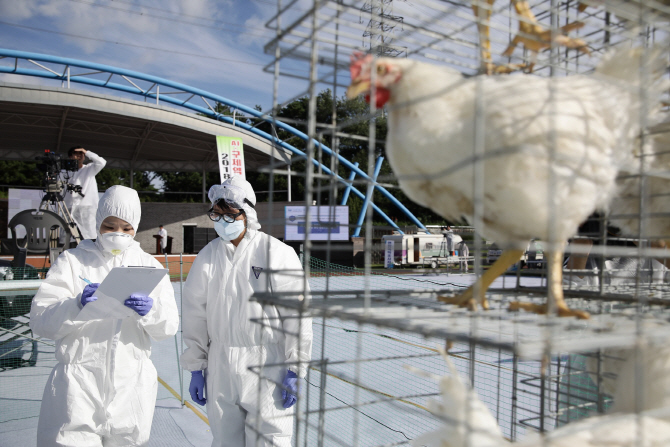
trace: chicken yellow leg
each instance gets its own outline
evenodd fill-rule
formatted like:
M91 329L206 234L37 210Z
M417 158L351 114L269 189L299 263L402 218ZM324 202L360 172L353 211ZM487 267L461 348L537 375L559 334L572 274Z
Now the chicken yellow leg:
M591 54L586 42L581 39L568 37L567 34L571 31L583 27L585 23L579 22L575 22L567 24L560 28L560 33L552 36L552 31L546 29L539 24L530 7L526 0L511 0L519 17L519 33L516 35L503 53L503 56L510 57L515 48L518 44L523 44L532 54L534 59L541 50L551 47L552 43L569 48L576 49L586 54ZM528 71L532 71L534 62L531 62L528 67Z
M541 305L530 303L514 302L510 303L509 310L512 311L524 310L540 314L546 314L552 308L560 317L576 317L580 319L587 319L591 316L588 312L570 309L565 302L563 294L562 283L562 270L563 250L545 251L544 255L547 259L548 279L548 294L547 303Z
M496 66L492 63L491 50L489 21L492 13L492 6L495 0L473 0L471 6L477 22L477 26L479 34L481 60L483 72L488 75L497 74L505 74L520 70L525 68L526 64L509 64ZM487 5L480 8L481 2Z
M479 278L477 282L460 295L455 297L437 296L439 301L449 304L455 304L463 307L467 307L471 310L475 310L477 306L477 301L485 310L489 308L485 295L486 292L496 278L502 275L509 267L518 262L524 253L524 250L505 250L495 263ZM478 292L475 297L475 290Z

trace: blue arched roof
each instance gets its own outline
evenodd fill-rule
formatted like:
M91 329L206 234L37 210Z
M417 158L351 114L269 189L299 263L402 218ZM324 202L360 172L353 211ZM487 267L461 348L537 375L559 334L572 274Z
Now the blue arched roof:
M5 65L0 62L0 73L23 75L58 80L68 85L72 82L128 93L154 99L205 114L213 118L245 129L300 157L307 159L306 154L293 146L247 123L216 112L208 100L223 104L257 118L265 120L293 135L308 142L308 135L289 125L277 120L250 107L224 97L196 88L155 76L102 64L55 56L0 48L0 59L13 58L13 64ZM315 148L331 156L337 157L340 164L364 180L370 181L370 177L356 165L313 139ZM424 226L408 209L382 186L373 181L374 188L386 197L406 215L416 225L425 231ZM339 182L351 186L351 182L332 172L315 158L311 158L311 162L327 174L335 176ZM372 202L373 209L393 227L400 231L396 224L380 209ZM70 71L72 67L93 70L93 72L71 75ZM351 192L365 200L365 195L356 188L351 187ZM58 70L54 67L47 67L44 63L57 65ZM151 84L147 89L140 86L146 83ZM21 65L27 63L31 65L27 68ZM164 89L161 95L160 88ZM119 78L123 83L118 82Z

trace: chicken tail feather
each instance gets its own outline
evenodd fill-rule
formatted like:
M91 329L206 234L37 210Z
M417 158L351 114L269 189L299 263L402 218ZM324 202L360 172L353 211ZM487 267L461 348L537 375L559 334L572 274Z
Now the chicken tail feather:
M640 85L640 82L653 82L659 80L667 67L665 53L662 45L656 45L650 48L623 48L611 51L605 54L596 68L596 73L636 85ZM647 73L649 78L643 80L641 75Z

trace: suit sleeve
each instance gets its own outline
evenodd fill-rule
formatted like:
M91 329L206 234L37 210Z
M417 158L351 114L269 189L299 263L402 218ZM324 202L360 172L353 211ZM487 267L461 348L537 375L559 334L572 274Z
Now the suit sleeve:
M92 172L92 176L96 175L104 168L106 164L106 160L100 156L93 152L87 150L86 157L91 160Z
M285 334L285 349L286 361L290 364L289 369L302 378L306 376L308 364L311 360L312 345L313 339L311 318L302 316L300 310L281 308L279 312ZM285 244L279 242L281 248L272 252L270 261L274 265L273 270L278 270L283 272L273 274L272 287L273 292L295 292L285 297L287 298L299 300L307 306L310 294L309 284L305 279L301 262L294 250Z
M213 269L213 251L211 243L199 253L190 269L183 290L182 326L184 343L187 347L180 359L183 368L190 371L204 370L208 364L209 336L207 326L207 297L209 290L209 283Z
M167 338L176 334L179 324L179 317L174 295L174 291L168 274L159 284L150 295L153 300L153 305L149 313L140 319L140 323L144 329L154 340L158 341ZM162 265L151 256L150 263L158 268L162 268Z
M53 340L60 340L86 323L74 321L81 310L80 300L82 288L75 288L74 278L72 266L73 258L65 251L56 261L49 271L44 281L32 301L29 326L36 335Z

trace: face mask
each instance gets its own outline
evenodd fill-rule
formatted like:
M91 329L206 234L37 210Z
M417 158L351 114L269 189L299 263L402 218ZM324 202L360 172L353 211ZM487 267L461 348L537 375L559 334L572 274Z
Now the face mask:
M223 239L227 241L231 241L236 239L245 229L244 220L237 220L232 223L226 222L222 219L215 223L214 228L218 235Z
M115 256L120 254L128 248L135 238L129 234L122 233L118 232L111 232L109 233L105 233L100 235L100 242L104 250L109 252Z

